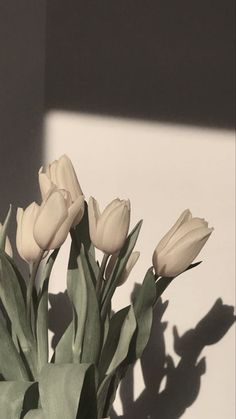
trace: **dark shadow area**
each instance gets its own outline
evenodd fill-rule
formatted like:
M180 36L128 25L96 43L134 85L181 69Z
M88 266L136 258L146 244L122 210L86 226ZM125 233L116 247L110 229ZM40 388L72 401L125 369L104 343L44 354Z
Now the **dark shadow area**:
M192 329L186 332L180 337L175 326L173 330L174 340L174 351L179 355L180 359L177 365L174 365L173 359L165 353L165 344L164 333L167 323L160 322L167 305L166 301L164 305L160 299L154 313L154 318L150 340L141 360L142 373L144 378L145 388L136 401L134 401L134 387L133 366L122 382L120 389L120 395L122 401L124 416L117 416L114 410L110 419L155 419L159 418L164 419L175 419L180 418L188 407L192 405L197 398L200 390L201 377L206 371L206 362L205 358L199 359L201 353L205 346L216 344L224 336L235 321L234 311L232 306L224 305L221 299L218 299L203 319ZM161 382L165 377L165 382L164 389L160 391Z
M67 290L63 293L61 292L57 294L49 294L49 300L51 308L49 310L49 329L54 333L52 340L51 345L54 351L56 346L60 339L72 320L72 311L71 304L67 294Z
M173 2L162 0L153 0L146 2L134 0L111 0L107 1L89 0L49 0L47 5L46 50L46 108L111 115L216 127L230 128L234 127L234 4L233 0L198 1L188 0Z
M20 206L24 207L37 198L39 193L37 177L38 169L42 163L44 94L45 26L45 0L40 1L34 0L11 0L0 2L0 127L0 193L1 197L0 208L0 221L4 220L11 202L14 208L11 235L14 243L15 239L15 207Z

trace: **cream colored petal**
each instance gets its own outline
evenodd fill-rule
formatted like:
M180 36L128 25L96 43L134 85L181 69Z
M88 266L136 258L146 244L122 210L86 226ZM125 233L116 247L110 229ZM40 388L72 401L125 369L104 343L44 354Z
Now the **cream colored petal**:
M53 240L55 235L63 223L66 219L68 215L68 209L63 195L60 190L56 189L51 192L47 198L42 204L40 208L38 217L37 217L34 229L34 237L36 241L41 248L45 250L51 249L51 244Z
M39 206L34 202L25 209L24 214L22 218L21 233L22 234L21 241L21 251L23 259L28 262L32 262L38 259L41 253L41 249L36 242L33 235L33 231L36 218L38 215L39 210Z
M41 173L41 171L38 175L39 184L41 195L43 200L45 199L52 186L52 182L45 173Z
M121 276L118 281L117 286L120 286L124 284L128 278L132 270L140 256L140 252L136 251L134 253L133 251L131 255L129 258L125 268Z
M196 229L190 232L178 241L171 251L166 254L162 251L158 256L159 270L161 265L166 267L162 270L161 274L165 276L175 276L179 274L185 270L192 263L199 253L212 233L213 229L206 228L202 227L203 228Z
M97 225L101 215L100 212L98 203L95 198L91 197L90 196L88 203L88 211L89 225L90 237L92 242L96 247L97 239Z
M123 204L124 201L122 201L118 198L116 198L107 205L101 215L101 221L106 220L106 219L113 210L114 209L118 207Z
M130 221L130 211L125 203L118 205L117 207L116 205L106 218L105 220L102 220L102 217L99 219L97 229L97 247L105 252L105 253L112 254L120 250L124 243L128 233Z
M68 234L71 228L76 217L80 214L82 218L82 210L84 203L83 197L79 197L71 206L68 210L68 215L67 217L55 234L53 239L50 244L50 249L52 249L60 247L63 243L67 237Z
M206 228L208 227L208 223L202 219L198 218L193 218L188 221L182 224L172 236L168 242L168 243L166 246L167 249L170 249L173 245L174 247L175 243L183 237L189 232L196 229L202 228Z
M72 199L73 203L79 196L83 195L83 193L77 178L77 176L71 161L66 155L64 155L59 159L58 164L56 170L57 185L59 188L68 190L70 192Z
M72 227L74 227L79 224L83 217L84 213L85 206L84 205L84 197L82 195L77 198L77 200L71 205L73 206L74 204L78 205L78 207L76 215L72 224ZM69 210L70 212L70 209Z
M54 183L60 190L60 187L58 185L57 175L57 171L58 161L56 160L52 162L49 166L50 180L51 178L52 183Z
M162 238L158 244L156 249L158 252L162 250L167 244L171 238L175 233L181 225L182 225L191 219L192 217L191 213L189 209L186 209L180 216L176 222L163 238Z

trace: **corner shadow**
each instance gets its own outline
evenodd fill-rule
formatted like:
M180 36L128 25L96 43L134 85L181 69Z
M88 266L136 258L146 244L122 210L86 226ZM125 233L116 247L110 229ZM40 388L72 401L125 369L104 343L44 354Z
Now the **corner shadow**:
M127 375L122 382L120 388L120 395L124 412L123 416L117 416L114 410L111 415L111 419L155 419L159 418L164 419L175 419L180 418L188 407L192 405L197 398L200 390L201 377L206 371L206 361L204 357L198 360L201 353L205 346L212 345L221 340L235 321L234 310L232 306L224 305L221 299L218 299L206 315L199 322L196 327L185 332L183 336L179 336L176 325L173 329L174 343L174 349L176 353L180 358L179 363L175 366L172 357L165 354L165 346L164 333L167 323L161 322L161 318L167 306L167 302L164 303L160 300L155 310L151 336L150 340L141 360L142 373L144 378L145 388L136 401L134 401L134 373L132 366ZM164 389L161 391L161 384L165 381Z
M52 109L92 113L215 127L233 128L235 119L234 110L235 97L234 80L234 1L208 0L201 2L185 0L178 2L168 2L164 0L150 0L146 3L132 0L111 0L107 1L89 0L49 0L47 5L46 48L46 108Z

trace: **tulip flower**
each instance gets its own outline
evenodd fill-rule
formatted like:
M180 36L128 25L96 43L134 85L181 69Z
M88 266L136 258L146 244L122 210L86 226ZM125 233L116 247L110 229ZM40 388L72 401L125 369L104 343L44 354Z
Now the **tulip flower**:
M45 168L45 173L42 166L39 172L39 184L41 192L42 198L44 200L52 186L55 186L59 189L63 189L69 192L71 196L72 203L76 201L79 197L83 195L82 191L75 172L74 168L70 159L65 155L63 155ZM74 221L73 226L77 225L81 220L76 218Z
M42 253L42 249L38 245L35 240L33 234L34 225L39 211L39 207L36 202L32 202L24 211L22 207L17 209L17 225L16 240L16 244L18 252L22 259L29 263L34 262L39 259Z
M135 251L131 253L131 254L124 269L119 278L117 282L117 286L120 286L124 284L128 278L140 255L140 251ZM106 281L111 275L117 259L118 253L116 253L111 256L107 266L106 268L105 275Z
M213 228L208 228L208 224L204 219L198 218L193 218L191 213L189 210L185 210L174 225L158 244L153 255L153 264L155 271L158 276L174 277L187 269L199 253L212 233Z
M7 235L5 245L5 251L8 255L9 256L12 258L13 254L12 247L9 239ZM0 232L1 232L3 227L2 223L0 223Z
M49 191L45 199L40 206L38 215L34 227L34 237L37 243L42 249L47 250L55 249L61 246L65 240L74 222L75 218L79 221L82 219L84 210L84 200L83 196L79 196L73 203L69 191L61 190L53 186Z
M130 221L130 202L125 200L115 199L106 207L101 215L97 201L94 198L90 197L88 205L89 227L91 240L95 247L101 250L106 254L114 254L122 248L128 233Z

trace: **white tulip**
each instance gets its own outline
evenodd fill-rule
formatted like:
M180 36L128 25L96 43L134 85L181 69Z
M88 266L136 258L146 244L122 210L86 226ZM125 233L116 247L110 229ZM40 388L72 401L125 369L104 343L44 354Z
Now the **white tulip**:
M79 196L73 203L69 192L55 187L52 187L45 199L42 203L39 210L38 216L36 220L33 233L36 241L42 249L47 250L55 249L61 246L65 240L74 222L75 218L79 221L82 219L84 210L84 200L83 196Z
M119 278L116 286L120 286L124 284L128 278L140 255L140 251L135 251L131 253L131 254L124 269ZM106 268L105 275L106 280L108 280L111 275L117 259L118 253L116 253L111 256L107 266Z
M69 192L71 196L72 202L75 202L79 197L83 195L80 185L77 178L76 173L71 161L65 154L45 168L44 172L42 166L39 172L39 184L41 192L42 198L44 200L52 186L55 186L59 189L63 189ZM79 219L75 219L73 224L74 226L78 224L80 220Z
M189 210L185 210L174 225L158 244L153 255L153 264L156 274L160 276L172 277L176 276L188 268L188 267L193 261L199 253L213 231L213 228L208 228L208 224L204 219L198 218L192 218L192 214Z
M8 255L9 256L12 258L13 254L12 247L9 239L7 235L5 245L5 251ZM1 232L3 227L2 223L0 223L0 232Z
M115 199L106 207L101 215L98 204L94 198L90 197L88 205L89 227L91 240L95 247L107 254L114 254L122 248L128 233L130 221L130 202L125 200Z
M24 211L21 207L17 209L17 225L16 240L16 244L18 252L22 259L29 263L36 262L34 261L38 260L42 253L42 249L38 245L34 239L33 232L35 221L38 215L39 207L36 202L32 202Z

